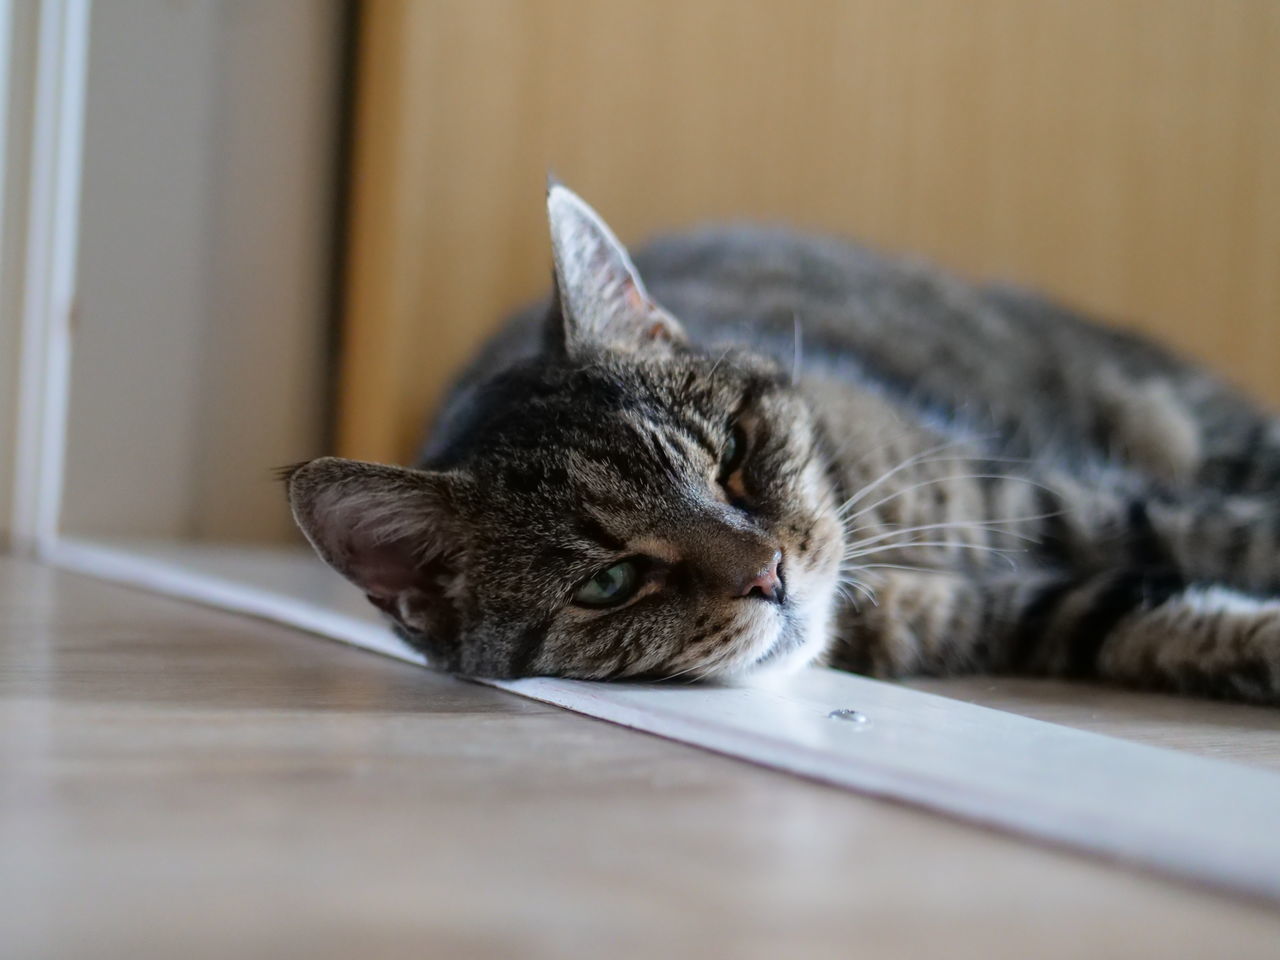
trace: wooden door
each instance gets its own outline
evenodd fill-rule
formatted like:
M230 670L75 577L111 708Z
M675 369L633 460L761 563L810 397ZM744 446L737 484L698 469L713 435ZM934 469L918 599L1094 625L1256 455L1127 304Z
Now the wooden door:
M1274 402L1280 400L1280 6L1273 0L674 0L374 0L362 6L349 275L338 433L344 455L384 460L409 458L447 379L504 312L545 288L550 268L542 204L544 176L550 168L603 212L625 240L708 218L765 218L853 235L887 248L917 251L962 272L1032 283L1070 302L1155 332Z

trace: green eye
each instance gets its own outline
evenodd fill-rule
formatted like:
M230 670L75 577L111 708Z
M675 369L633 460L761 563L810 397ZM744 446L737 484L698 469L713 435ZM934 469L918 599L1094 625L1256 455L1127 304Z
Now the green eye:
M731 429L727 440L721 454L720 463L720 471L721 477L726 477L731 474L740 466L746 451L746 443L740 427L734 423Z
M582 606L604 608L618 605L629 599L634 594L640 583L638 564L633 560L624 560L599 572L583 583L574 594L574 601Z

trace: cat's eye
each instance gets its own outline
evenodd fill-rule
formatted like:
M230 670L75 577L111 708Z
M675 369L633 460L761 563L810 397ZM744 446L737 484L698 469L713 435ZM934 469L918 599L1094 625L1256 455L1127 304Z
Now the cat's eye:
M717 481L726 498L730 504L744 511L750 509L743 481L741 469L748 452L748 439L742 427L734 422L730 428L728 436L722 449L718 469Z
M639 565L636 560L624 560L596 573L578 587L574 595L574 602L582 606L598 608L618 606L632 597L640 586L641 580Z
M746 438L740 426L733 424L721 453L719 469L722 482L740 467L745 456L747 448Z

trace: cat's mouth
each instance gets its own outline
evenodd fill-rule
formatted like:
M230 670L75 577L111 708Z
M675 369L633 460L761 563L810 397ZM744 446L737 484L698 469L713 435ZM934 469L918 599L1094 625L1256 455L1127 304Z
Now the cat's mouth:
M808 665L820 657L827 642L829 619L830 598L821 586L810 582L802 593L790 593L783 604L778 607L779 621L772 642L752 659L744 669L743 673L772 672L788 672Z

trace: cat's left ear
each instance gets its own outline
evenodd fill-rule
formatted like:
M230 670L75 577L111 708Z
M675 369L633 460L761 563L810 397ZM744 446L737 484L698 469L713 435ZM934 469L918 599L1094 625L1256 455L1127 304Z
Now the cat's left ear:
M602 348L630 350L661 349L687 340L681 325L651 298L625 249L596 212L571 190L555 182L548 189L547 206L555 266L556 292L559 304L559 316L552 316L552 336L569 356Z
M464 573L460 551L463 539L462 525L453 501L460 478L448 474L326 457L288 468L283 475L295 521L321 558L366 593L368 600L411 631L446 638L459 620L456 603Z

